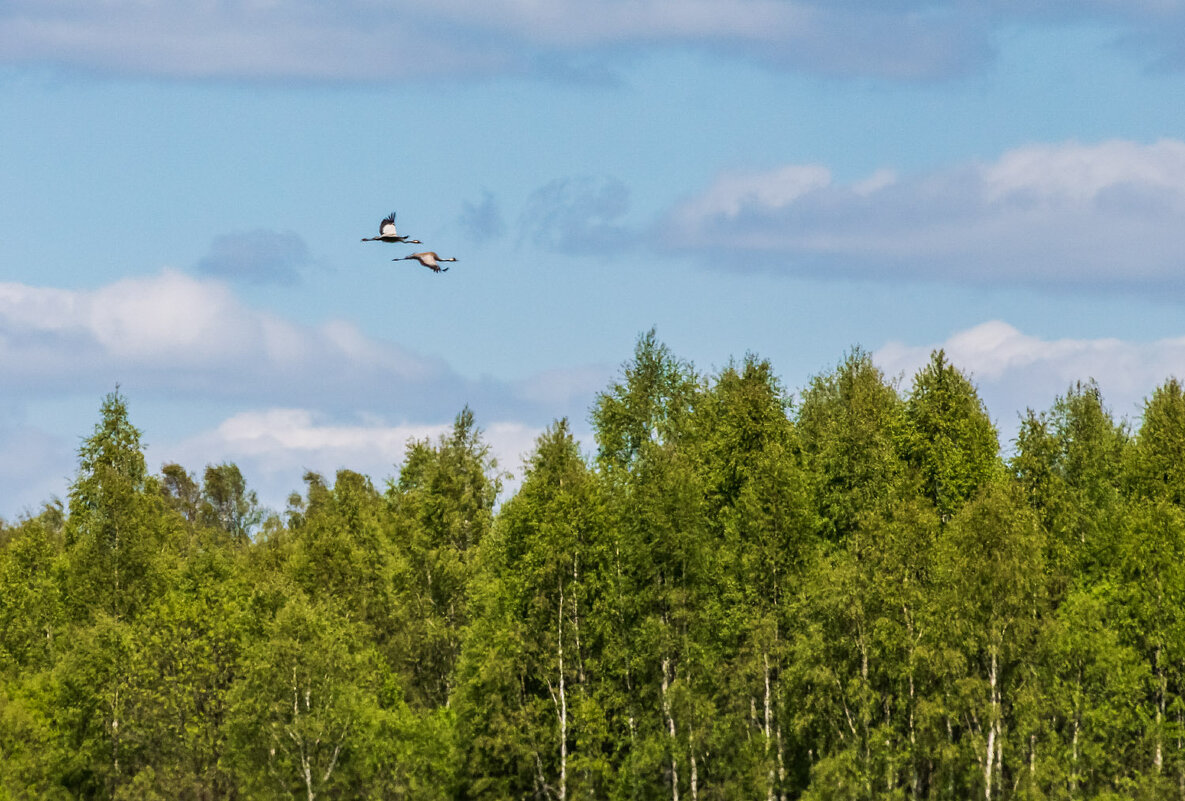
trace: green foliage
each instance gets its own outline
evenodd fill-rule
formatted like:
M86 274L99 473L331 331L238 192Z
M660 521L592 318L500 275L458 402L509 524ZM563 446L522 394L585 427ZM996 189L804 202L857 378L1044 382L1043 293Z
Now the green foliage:
M393 585L405 612L400 630L394 633L392 647L412 704L428 709L446 705L452 692L454 669L461 650L462 631L469 621L468 598L474 552L492 527L494 505L500 488L496 462L490 456L472 412L466 407L456 418L452 432L434 445L427 440L410 442L398 480L389 485L387 498L391 540L403 559Z
M797 421L797 428L814 482L816 503L825 534L832 540L847 536L854 530L862 516L883 508L889 503L895 488L902 481L904 466L900 459L898 442L904 429L904 406L895 388L888 383L867 352L855 348L833 373L814 378L804 393Z
M98 610L117 620L129 619L146 606L162 587L160 552L175 533L167 526L154 524L162 518L160 494L148 491L153 484L147 473L138 430L129 421L125 399L115 391L104 399L100 419L93 434L79 448L79 473L70 491L69 514L65 528L65 591L72 617L85 619Z
M1139 434L1129 456L1128 473L1133 493L1142 498L1165 499L1179 506L1185 502L1185 387L1174 377L1155 390L1145 407Z
M1018 433L1016 453L1011 462L1011 470L1047 531L1046 558L1055 582L1054 592L1060 594L1075 575L1093 572L1113 559L1114 540L1124 511L1124 465L1131 444L1124 426L1115 423L1106 409L1096 384L1078 384L1072 386L1065 396L1057 398L1050 411L1039 415L1029 410Z
M24 522L11 530L5 547L0 552L0 674L44 669L52 664L57 639L63 634L65 626L62 590L57 569L57 557L61 547L60 537L53 527L53 521L42 516Z
M504 506L493 534L482 543L474 585L477 618L468 635L459 671L458 720L463 739L471 744L464 770L474 797L520 797L532 793L537 786L600 788L606 780L599 736L582 719L597 707L589 674L598 672L585 653L597 653L600 633L588 623L603 600L606 563L604 520L597 497L598 489L566 424L561 420L539 438L519 493Z
M667 347L658 341L656 332L652 329L637 342L633 361L624 366L622 378L597 397L591 414L599 447L598 462L607 469L628 467L640 455L647 444L659 444L676 439L690 412L698 393L698 382L690 366L676 359Z
M463 408L445 437L409 442L396 475L384 486L345 468L328 480L310 472L282 516L266 515L235 464L208 465L200 476L172 463L150 476L122 394L106 396L93 434L83 441L68 501L0 528L0 799L662 799L1159 799L1185 796L1185 389L1171 379L1150 396L1134 434L1113 419L1094 383L1075 384L1046 411L1026 413L1007 466L1000 459L996 433L971 383L939 350L914 378L905 399L859 348L808 385L795 405L767 362L751 355L708 376L676 358L651 330L591 410L596 457L585 456L567 421L554 422L534 443L518 492L498 505L501 477L471 410Z
M249 539L254 528L262 519L255 493L246 489L246 483L238 467L232 463L206 467L201 496L200 517L205 524L225 532L232 540L241 543Z
M379 675L373 655L337 608L312 602L296 593L280 609L243 656L240 675L229 695L230 760L242 784L254 798L313 796L343 797L354 782L365 782L365 757L360 751L375 727Z
M932 354L930 362L917 374L905 407L905 426L902 449L906 460L920 475L923 493L944 518L956 512L997 469L998 442L996 432L971 382L946 360L945 351L939 350Z

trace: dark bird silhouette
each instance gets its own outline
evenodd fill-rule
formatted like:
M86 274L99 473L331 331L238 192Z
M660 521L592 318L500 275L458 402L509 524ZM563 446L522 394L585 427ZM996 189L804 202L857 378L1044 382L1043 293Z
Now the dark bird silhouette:
M404 260L417 260L424 266L438 273L449 270L449 268L440 266L440 262L454 262L459 261L455 258L441 258L434 252L420 252L404 257L392 259L393 261Z
M421 240L410 239L406 236L402 236L397 233L395 221L397 213L393 212L380 223L380 232L378 237L364 238L360 241L379 241L391 243L422 244Z

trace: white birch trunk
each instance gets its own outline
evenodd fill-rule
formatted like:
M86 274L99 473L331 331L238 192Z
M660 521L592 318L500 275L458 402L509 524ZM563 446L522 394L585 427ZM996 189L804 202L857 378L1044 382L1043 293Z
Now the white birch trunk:
M994 774L994 762L996 754L996 739L997 727L996 723L997 711L996 707L997 701L997 656L994 648L992 649L989 675L991 706L991 718L989 722L986 752L984 766L985 792L985 801L991 801L992 795L992 782Z
M1163 762L1162 739L1162 724L1165 708L1165 685L1166 681L1163 675L1160 664L1161 649L1159 645L1155 653L1154 662L1157 678L1157 688L1158 696L1156 714L1156 728L1154 761L1155 769L1158 774L1162 772Z
M917 643L914 631L913 619L908 604L903 604L903 617L906 622L910 645L909 660L909 685L908 734L910 745L910 778L911 798L916 799L920 797L920 778L917 761L915 714L916 708L916 693L914 671L912 656Z
M119 713L119 691L118 684L114 692L112 706L112 717L111 730L113 765L113 777L115 782L119 782L120 766L119 758L120 754Z
M774 797L775 775L775 768L770 758L772 754L771 727L771 689L770 670L768 654L763 653L764 681L764 722L765 752L766 760L769 765L767 777L767 801L773 801Z
M909 678L909 686L910 706L908 718L909 741L910 743L911 797L915 799L920 798L920 777L917 766L916 732L915 723L915 709L916 705L915 694L915 685L913 671L911 666Z
M573 628L576 652L577 669L580 685L585 685L586 681L580 638L580 620L576 588L579 586L578 563L578 556L574 554L573 559L573 591L572 595L573 615Z
M678 801L679 796L678 787L678 778L676 752L676 727L670 709L670 703L668 698L669 680L668 674L669 670L669 658L663 658L662 665L661 698L664 715L667 721L670 740L671 756L670 761L671 777L672 801Z
M871 713L865 709L861 709L861 724L863 731L864 755L864 773L865 795L871 797L872 793L872 775L871 738L869 728ZM869 663L867 643L865 641L862 624L859 629L858 643L861 654L861 675L864 687L868 688Z
M1035 787L1035 771L1036 749L1036 735L1031 733L1029 740L1030 751L1029 756L1029 780L1030 788Z
M567 755L567 718L563 639L563 619L564 605L563 586L561 581L559 587L559 601L557 619L557 657L559 676L558 682L559 692L560 765L560 777L558 795L560 801L566 801Z
M1185 766L1182 766L1180 757L1183 746L1182 738L1180 733L1185 729L1185 713L1178 709L1178 720L1177 753L1179 798L1185 799Z
M318 777L319 768L315 764L322 749L322 739L320 735L310 743L307 739L301 725L302 716L312 712L312 686L301 687L294 668L291 689L293 697L292 718L289 725L282 727L274 736L271 753L274 758L277 745L298 763L300 777L305 787L306 801L315 801L319 787L326 786L335 769L346 740L352 728L352 720L347 720L343 726L331 753L328 763ZM288 782L277 773L273 773L284 787ZM290 750L280 732L291 742L294 750Z
M954 772L947 766L946 772L947 776L947 798L954 798ZM953 751L954 740L952 723L949 715L945 717L945 725L948 737L948 744ZM949 704L949 697L947 701Z
M293 704L293 711L292 724L288 732L289 737L297 748L297 757L299 762L301 778L305 785L307 801L314 801L316 795L314 787L310 758L303 738L300 734L301 700L300 688L295 667L292 682ZM311 692L306 687L305 694L305 708L307 709L311 703Z
M1003 766L1004 762L1003 757L1004 738L1002 734L1002 726L1003 716L1001 711L998 715L994 724L996 736L995 737L996 757L995 761L996 783L999 786L1003 786L1004 782L1003 773ZM998 695L996 706L1000 708L1000 700Z
M785 787L785 777L784 748L780 724L776 728L777 756L777 764L779 789ZM784 801L785 797L784 793L780 793L779 796L780 801Z
M1078 789L1078 768L1079 752L1078 747L1080 723L1079 716L1076 710L1073 722L1072 743L1072 764L1070 776L1070 792L1071 796L1076 796Z

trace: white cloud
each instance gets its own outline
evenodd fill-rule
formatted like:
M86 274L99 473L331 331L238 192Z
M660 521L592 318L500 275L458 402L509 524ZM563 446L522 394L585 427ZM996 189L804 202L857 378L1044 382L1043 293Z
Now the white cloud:
M304 492L302 478L306 471L318 472L331 484L338 469L348 469L369 476L380 490L387 479L396 477L410 441L427 439L434 443L452 431L452 420L425 424L393 424L366 415L345 422L324 412L302 408L267 408L237 412L209 429L178 439L160 431L146 430L145 454L151 471L173 461L200 478L206 466L228 462L236 464L264 507L282 511L291 492ZM0 424L0 519L12 522L23 513L35 513L54 496L65 500L77 467L74 439L57 436L29 424ZM477 420L502 476L504 498L509 497L521 483L523 459L530 455L543 428L511 419L485 424Z
M613 378L614 369L605 365L549 369L517 383L517 391L524 398L557 410L553 417L559 417L565 414L569 416L586 412L589 403L596 393L607 387Z
M375 81L421 76L523 71L589 54L612 62L624 53L658 47L689 47L784 67L844 75L875 75L909 79L949 75L982 64L991 53L991 16L971 3L945 4L916 0L885 8L883 3L806 0L638 0L434 0L347 0L329 5L303 0L280 3L246 0L188 3L117 0L91 4L82 0L14 0L0 9L0 60L20 64L49 64L121 74L144 74L188 78L313 79Z
M28 394L59 389L65 380L76 386L96 383L109 388L112 379L156 391L173 392L198 390L207 397L279 399L295 391L323 398L381 388L384 394L412 402L417 394L410 390L429 387L463 406L466 382L438 361L421 357L396 344L370 338L349 321L331 320L316 326L301 325L243 305L225 284L168 270L152 276L129 278L92 290L70 290L0 282L0 368Z
M818 275L934 279L952 282L1051 285L1074 288L1122 287L1137 291L1185 288L1182 273L1185 245L1185 142L1168 139L1149 144L1121 141L1032 145L1006 152L993 163L959 163L933 173L901 176L886 167L853 184L835 184L826 168L816 165L790 165L763 173L723 176L698 196L673 209L657 232L659 247L729 260L727 264Z
M213 428L176 443L148 449L151 463L174 461L200 475L205 465L231 461L240 467L250 487L256 491L262 503L274 509L282 509L290 492L303 490L302 477L308 469L321 474L331 483L338 469L349 469L369 476L381 488L385 479L396 476L410 441L427 439L434 442L451 431L452 421L430 424L391 424L373 419L342 423L314 410L299 408L272 408L240 412ZM521 480L521 460L533 450L534 442L543 429L515 421L503 421L487 425L477 422L500 470L513 475L505 484L504 493L512 492Z
M413 23L414 4L356 2L330 7L311 2L263 3L242 0L214 3L149 3L127 0L93 3L71 0L48 3L36 1L8 3L0 14L0 52L9 63L48 63L120 74L145 74L184 78L217 78L366 80L495 69L510 55L482 47L441 47L415 33L425 33Z
M1119 139L1089 146L1073 142L1061 145L1039 144L1016 149L1005 154L995 163L982 168L985 199L991 203L1005 202L1012 198L1079 204L1093 203L1106 191L1126 186L1139 187L1147 191L1161 190L1177 194L1185 190L1185 141L1164 139L1147 146Z
M1185 336L1145 342L1132 342L1112 338L1047 340L1024 333L1003 321L990 321L953 334L945 342L916 346L893 341L874 352L874 360L890 376L903 374L907 389L915 372L928 361L933 350L943 347L951 363L973 378L990 412L1007 437L1015 433L1017 414L1028 408L1045 410L1075 382L1094 379L1115 416L1138 420L1145 399L1170 377L1185 377Z
M213 78L270 80L299 79L373 82L442 75L466 75L549 70L563 76L567 60L595 59L615 65L624 55L666 47L691 48L787 69L845 76L871 76L909 80L947 77L980 68L993 57L995 33L1005 26L1094 24L1110 30L1141 59L1176 68L1185 65L1185 11L1178 2L1092 0L970 3L936 0L681 0L349 0L328 4L307 0L226 0L190 3L131 0L12 0L0 6L0 63L50 65L111 73L197 79Z
M392 341L372 337L348 320L331 319L315 325L304 325L246 305L222 282L165 270L155 275L128 278L91 290L70 290L0 282L0 371L7 377L0 399L23 403L65 392L101 395L118 382L134 395L258 406L302 405L338 412L392 414L411 420L439 421L443 410L452 415L468 404L480 415L543 422L557 416L584 412L595 391L583 377L585 368L513 382L491 378L471 379L461 376L440 359L424 357Z
M718 177L711 187L700 196L686 205L680 212L690 224L702 219L718 216L735 218L748 209L761 209L774 210L784 208L814 191L831 186L831 173L827 168L816 165L789 165L767 172L729 172Z
M72 444L92 430L94 406L74 402L81 396L97 399L119 382L133 404L133 424L143 428L153 469L171 459L198 473L208 464L234 460L267 503L280 506L289 492L300 489L304 469L322 472L329 478L342 466L379 480L391 476L409 438L434 437L450 428L453 416L468 404L504 469L516 472L542 426L559 416L582 417L609 371L598 367L557 369L514 381L464 379L439 360L424 358L395 343L372 337L344 319L306 326L245 305L224 283L167 270L154 275L124 279L92 290L70 290L8 282L0 288L0 460L0 515L10 516L64 492L76 468ZM193 426L172 419L174 409L189 410L205 420L229 415L213 428L182 438ZM137 405L155 408L147 426L134 415ZM84 418L66 408L82 406Z
M648 31L656 38L738 38L752 40L774 40L795 34L808 26L819 15L804 3L773 0L686 0L677 4L655 0L603 0L594 4L583 0L495 0L479 4L463 0L437 3L437 7L457 23L481 24L508 32L523 32L531 41L563 47L585 47L593 45L618 43Z

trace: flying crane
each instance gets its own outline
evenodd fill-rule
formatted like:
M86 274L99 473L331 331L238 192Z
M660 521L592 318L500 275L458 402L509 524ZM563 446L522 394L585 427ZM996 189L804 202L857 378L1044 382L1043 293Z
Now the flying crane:
M422 244L421 240L410 239L406 236L402 236L397 233L395 221L397 213L393 212L381 221L379 236L368 238L364 238L360 241L379 241L391 243Z
M404 260L417 260L424 266L438 273L449 270L449 267L441 267L439 263L446 262L455 262L459 260L455 258L440 258L436 252L424 252L416 253L404 257L392 259L393 261Z

